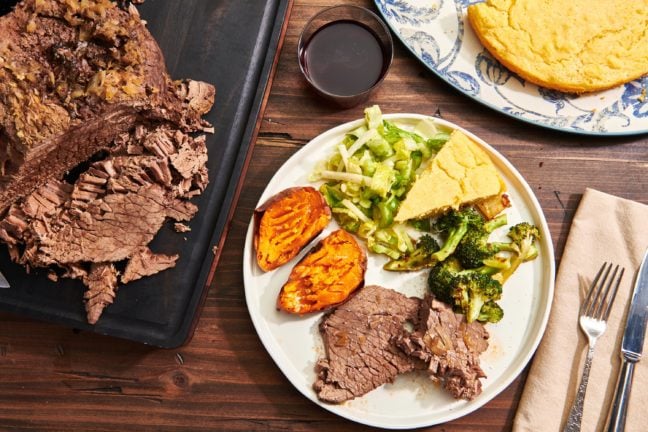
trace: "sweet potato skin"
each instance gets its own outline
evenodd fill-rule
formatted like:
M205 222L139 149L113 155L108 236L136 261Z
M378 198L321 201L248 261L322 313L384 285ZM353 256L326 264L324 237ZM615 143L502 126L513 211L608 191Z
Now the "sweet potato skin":
M324 310L339 305L348 299L352 293L364 285L364 277L367 266L367 258L365 252L352 235L341 229L332 233L321 241L308 252L291 271L289 278L282 288L277 301L277 308L286 312L297 314L304 314Z
M254 211L254 221L255 225L253 242L259 267L264 271L271 271L291 260L327 226L331 218L331 211L321 193L315 188L308 186L287 188L275 195Z

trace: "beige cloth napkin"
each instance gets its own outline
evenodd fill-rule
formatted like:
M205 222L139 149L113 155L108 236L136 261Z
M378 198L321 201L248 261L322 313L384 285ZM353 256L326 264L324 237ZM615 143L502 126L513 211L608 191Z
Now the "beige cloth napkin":
M578 327L578 309L585 292L604 261L621 264L626 270L605 332L596 345L584 406L582 432L604 430L609 405L614 393L620 362L620 348L628 306L636 273L648 245L648 206L587 188L572 223L558 272L552 309L545 334L534 358L514 421L514 432L529 431L561 431L567 417L578 387L588 347L586 337ZM648 431L648 354L636 367L625 431Z

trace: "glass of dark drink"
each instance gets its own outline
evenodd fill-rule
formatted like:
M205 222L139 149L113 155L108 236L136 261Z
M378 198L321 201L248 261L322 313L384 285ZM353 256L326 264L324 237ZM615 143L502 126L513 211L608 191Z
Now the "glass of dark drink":
M349 5L342 5L324 9L310 19L302 31L298 44L298 55L301 71L310 85L319 95L341 107L352 107L367 100L369 96L383 81L391 64L393 56L393 42L389 29L378 16L366 8Z

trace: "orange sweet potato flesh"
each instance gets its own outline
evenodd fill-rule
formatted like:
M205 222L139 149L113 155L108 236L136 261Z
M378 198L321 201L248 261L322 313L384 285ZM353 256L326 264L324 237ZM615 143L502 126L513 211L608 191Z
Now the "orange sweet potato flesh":
M255 210L255 224L254 245L256 252L257 263L262 270L270 271L284 264L293 258L314 238L327 226L331 218L331 211L321 193L313 187L295 187L284 190L272 197L260 207Z
M320 311L338 305L348 299L353 292L364 285L364 277L367 265L367 258L365 252L352 235L343 230L337 230L318 243L292 270L287 282L283 286L277 301L277 309L296 314L302 314Z

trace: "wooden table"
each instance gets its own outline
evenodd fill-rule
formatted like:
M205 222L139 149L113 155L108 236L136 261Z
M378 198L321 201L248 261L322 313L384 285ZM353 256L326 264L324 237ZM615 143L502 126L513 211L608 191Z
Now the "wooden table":
M345 110L330 107L312 94L301 78L296 57L297 36L308 18L323 7L337 2L330 0L295 0L287 27L282 49L256 141L217 270L192 341L181 349L163 350L8 315L0 315L0 430L168 431L227 430L361 430L368 429L335 416L307 400L284 377L264 349L249 318L243 294L242 257L245 233L253 210L265 186L281 164L316 135L336 125L362 116L363 106ZM405 112L436 114L467 129L489 142L516 166L537 195L547 217L558 261L561 255L573 214L586 186L648 204L648 139L644 136L601 138L566 134L526 124L489 109L467 98L430 73L397 42L393 65L382 87L368 103L379 103L384 113ZM526 378L526 371L496 398L472 414L452 422L427 429L437 431L509 431ZM370 0L347 1L372 8Z

